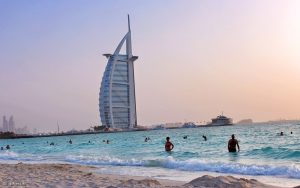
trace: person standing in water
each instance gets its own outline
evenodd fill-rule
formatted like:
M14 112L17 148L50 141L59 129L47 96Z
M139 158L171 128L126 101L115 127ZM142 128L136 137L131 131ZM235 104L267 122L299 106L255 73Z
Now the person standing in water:
M281 131L280 136L283 136L283 132L282 133Z
M238 153L240 150L240 148L238 142L235 138L235 136L236 135L232 134L231 138L228 142L228 151L231 152L236 152L237 150L236 149L236 145L238 149Z
M170 137L166 137L165 150L166 151L171 151L174 147L174 146L170 141Z

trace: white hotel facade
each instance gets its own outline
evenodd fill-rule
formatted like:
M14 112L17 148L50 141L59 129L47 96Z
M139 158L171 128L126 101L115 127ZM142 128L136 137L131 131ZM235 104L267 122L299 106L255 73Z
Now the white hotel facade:
M138 57L132 55L131 33L129 15L128 16L128 31L127 33L120 42L117 47L113 54L102 54L108 58L108 62L104 72L100 89L99 104L99 109L100 113L101 123L108 128L130 129L137 127L136 101L135 92L134 67L133 63ZM120 54L121 49L124 44L126 45L126 54Z

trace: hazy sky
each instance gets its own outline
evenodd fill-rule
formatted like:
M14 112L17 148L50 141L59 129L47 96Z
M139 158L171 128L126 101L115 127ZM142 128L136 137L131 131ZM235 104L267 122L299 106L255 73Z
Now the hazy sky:
M98 106L99 89L102 77L107 61L102 53L112 53L127 31L127 12L131 17L133 53L140 57L135 63L136 89L138 122L141 126L167 122L190 121L208 121L222 112L236 120L251 118L256 121L284 118L289 119L300 118L300 1L251 0L247 1L233 0L224 1L200 0L179 1L155 0L118 1L50 0L18 0L0 0L0 116L14 114L17 126L28 126L43 131L55 131L57 120L63 130L75 129L85 129L100 122Z

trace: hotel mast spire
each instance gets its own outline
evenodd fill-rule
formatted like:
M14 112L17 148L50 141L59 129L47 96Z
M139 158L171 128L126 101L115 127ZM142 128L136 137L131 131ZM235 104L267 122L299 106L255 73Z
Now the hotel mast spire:
M133 57L132 52L131 35L130 22L130 18L128 13L128 32L126 36L126 50L128 57L129 61L130 59L131 61L132 55Z
M128 13L128 31L130 32L131 31L130 26L130 18Z

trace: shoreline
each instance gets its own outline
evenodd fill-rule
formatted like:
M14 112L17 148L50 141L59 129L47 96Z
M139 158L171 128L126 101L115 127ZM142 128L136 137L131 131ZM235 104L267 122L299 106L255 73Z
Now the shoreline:
M111 187L109 188L118 187L156 187L160 188L171 187L177 188L182 187L190 188L191 187L226 187L226 186L243 188L252 187L271 188L275 188L275 186L264 184L254 179L237 178L232 176L225 175L216 177L208 175L204 175L189 182L161 179L142 176L120 175L104 173L97 173L96 170L102 167L76 165L78 164L35 164L21 163L15 164L6 164L0 163L0 181L4 187L20 186L23 187Z

